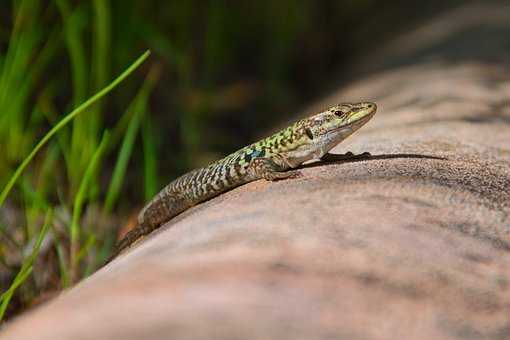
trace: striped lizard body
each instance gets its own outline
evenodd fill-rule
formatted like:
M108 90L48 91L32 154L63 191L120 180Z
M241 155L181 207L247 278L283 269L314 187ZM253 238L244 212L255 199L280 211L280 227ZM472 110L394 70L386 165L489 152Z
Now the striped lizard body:
M293 177L299 174L297 170L290 170L311 159L323 159L327 157L330 150L370 120L377 110L376 104L369 102L339 104L308 118L302 119L273 135L243 148L203 168L197 169L185 174L173 181L165 187L143 208L138 217L138 227L130 231L118 244L110 260L142 236L149 233L182 212L195 205L240 185L259 179L265 179L271 181ZM344 158L351 158L353 154L347 153Z

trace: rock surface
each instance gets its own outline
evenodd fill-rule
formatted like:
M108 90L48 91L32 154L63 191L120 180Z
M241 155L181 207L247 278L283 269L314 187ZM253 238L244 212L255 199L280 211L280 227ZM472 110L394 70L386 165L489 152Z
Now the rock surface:
M366 339L510 339L510 65L504 61L510 57L510 7L473 4L443 15L404 37L372 59L380 61L373 71L311 108L309 112L339 101L358 99L377 101L380 111L363 129L333 151L337 153L370 151L374 156L370 160L305 165L300 178L273 183L258 181L236 189L185 212L110 264L55 300L13 321L4 330L0 339Z

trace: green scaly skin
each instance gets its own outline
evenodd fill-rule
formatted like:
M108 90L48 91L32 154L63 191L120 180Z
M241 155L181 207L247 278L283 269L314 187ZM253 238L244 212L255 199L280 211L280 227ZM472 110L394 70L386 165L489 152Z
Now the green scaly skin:
M370 120L377 110L376 104L369 102L345 103L334 106L320 113L298 121L290 126L271 136L243 148L203 168L197 169L185 174L173 181L164 188L143 208L138 217L138 227L130 231L118 244L115 251L110 260L142 236L149 233L185 210L195 205L240 185L259 179L265 179L271 181L283 179L299 175L298 170L289 170L297 167L304 162L314 159L328 159L331 155L327 153L334 147ZM343 158L357 157L348 152Z

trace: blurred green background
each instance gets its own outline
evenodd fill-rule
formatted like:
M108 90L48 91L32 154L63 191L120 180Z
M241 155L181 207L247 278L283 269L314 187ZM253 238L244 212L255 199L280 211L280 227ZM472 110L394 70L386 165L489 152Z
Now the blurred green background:
M359 58L381 47L387 39L414 26L427 16L460 1L400 1L352 0L348 1L282 0L277 1L65 0L0 0L0 188L4 188L15 170L41 137L65 115L106 85L147 49L152 51L151 57L111 94L82 113L45 145L32 161L0 208L0 317L14 315L93 272L107 257L122 228L132 227L138 209L166 183L189 169L204 165L250 142L292 118L300 108L349 79L349 67Z

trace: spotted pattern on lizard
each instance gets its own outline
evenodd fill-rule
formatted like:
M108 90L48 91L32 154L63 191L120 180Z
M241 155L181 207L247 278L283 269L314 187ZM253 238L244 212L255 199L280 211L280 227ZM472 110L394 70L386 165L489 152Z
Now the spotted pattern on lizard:
M143 208L138 217L138 227L130 231L118 244L111 259L128 247L140 237L149 233L185 210L195 205L240 185L259 179L263 179L271 181L294 177L299 174L297 170L292 170L308 160L325 158L330 150L370 120L377 110L376 104L368 101L358 103L342 103L319 113L298 121L277 133L245 147L205 167L188 172L170 183L165 187ZM351 157L350 152L346 158Z

